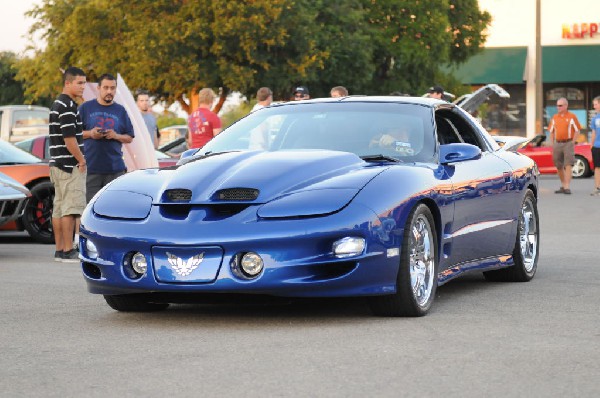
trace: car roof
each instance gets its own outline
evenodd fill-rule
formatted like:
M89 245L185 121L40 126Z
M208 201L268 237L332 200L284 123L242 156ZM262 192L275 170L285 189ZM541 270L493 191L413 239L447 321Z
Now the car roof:
M2 105L4 106L0 106L0 111L7 109L11 109L22 110L20 109L29 110L42 110L49 111L49 108L43 106L33 105Z
M340 97L333 98L329 97L304 100L284 102L270 105L271 107L297 105L323 103L337 103L341 102L362 103L397 103L422 105L430 107L434 107L438 105L452 105L447 102L438 99L418 97L396 96L367 96L356 95L352 96Z

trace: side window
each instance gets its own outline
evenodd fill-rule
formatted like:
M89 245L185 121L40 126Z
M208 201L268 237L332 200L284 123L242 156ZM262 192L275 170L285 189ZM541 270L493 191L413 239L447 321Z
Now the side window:
M457 132L455 127L449 120L438 113L435 118L437 127L437 134L439 143L442 145L454 143L459 143L463 142Z
M457 112L446 109L436 112L436 122L438 125L438 137L440 144L444 144L461 142L471 144L477 146L483 151L487 151L488 149L481 140L478 133L472 125L461 115Z

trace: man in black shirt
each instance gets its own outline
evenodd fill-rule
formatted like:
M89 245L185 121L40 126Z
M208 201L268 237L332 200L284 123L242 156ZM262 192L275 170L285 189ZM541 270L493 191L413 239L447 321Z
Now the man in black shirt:
M78 253L73 247L73 236L75 228L76 220L82 213L86 204L85 197L86 163L83 153L83 137L81 120L75 100L82 97L86 82L86 75L80 68L70 67L63 73L63 91L51 106L49 122L50 177L55 189L55 195L53 205L52 223L56 245L55 261L70 262L79 262Z

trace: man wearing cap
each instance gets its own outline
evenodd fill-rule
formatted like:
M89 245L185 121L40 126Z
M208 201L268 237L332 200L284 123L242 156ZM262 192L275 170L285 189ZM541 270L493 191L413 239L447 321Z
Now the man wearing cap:
M305 100L310 98L309 91L307 87L303 86L299 86L294 89L293 96L293 100L297 101L300 100Z
M431 98L439 99L443 100L444 98L444 89L440 86L432 86L434 87L430 87L428 91L430 99Z

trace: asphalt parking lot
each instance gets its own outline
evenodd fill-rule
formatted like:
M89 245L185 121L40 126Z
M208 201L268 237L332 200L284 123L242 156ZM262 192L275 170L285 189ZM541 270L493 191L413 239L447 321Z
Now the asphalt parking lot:
M477 397L486 396L531 397L600 396L600 315L600 269L598 265L600 229L600 197L592 197L593 179L574 180L571 195L557 195L558 178L543 175L540 186L541 254L536 277L529 283L488 283L477 273L451 282L439 288L433 310L427 317L415 319L375 318L361 299L310 300L294 302L285 300L264 304L239 302L219 305L177 305L164 312L147 314L125 314L112 311L99 296L88 294L77 264L52 262L53 246L31 243L26 234L0 232L0 396L12 397L201 396L300 396L355 397L364 396Z

